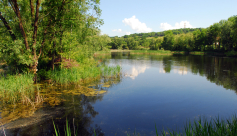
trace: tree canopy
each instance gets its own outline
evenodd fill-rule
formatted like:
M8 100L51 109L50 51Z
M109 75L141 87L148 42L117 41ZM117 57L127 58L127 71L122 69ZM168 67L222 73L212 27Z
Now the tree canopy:
M39 59L44 58L51 58L52 64L57 55L68 56L71 50L87 53L87 56L92 54L85 50L91 49L88 38L99 33L98 27L104 23L100 18L101 13L101 9L99 8L100 0L49 0L51 1L43 0L0 0L0 28L1 40L0 49L3 58L11 67L13 69L30 71L36 73Z

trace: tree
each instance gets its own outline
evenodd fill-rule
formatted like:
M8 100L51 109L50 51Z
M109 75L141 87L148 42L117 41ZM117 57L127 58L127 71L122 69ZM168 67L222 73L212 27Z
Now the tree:
M220 28L221 34L220 34L222 45L225 50L227 50L231 51L233 48L233 41L232 32L232 28L231 28L233 24L231 21L223 20L222 20L218 23L220 24Z
M233 22L232 29L233 43L233 47L234 45L236 49L237 47L237 16L233 16Z
M217 44L217 38L220 34L220 24L219 23L215 23L209 27L209 29L208 33L211 39L211 43L213 40L215 44L215 48L217 48L216 42Z
M9 65L14 64L16 69L24 69L28 68L30 72L36 74L38 63L39 58L48 56L52 58L52 64L54 64L54 56L69 50L70 47L63 45L63 41L68 40L63 38L67 38L69 34L74 35L73 37L78 37L77 44L74 46L81 44L85 42L87 36L93 35L93 30L95 30L97 26L102 24L102 20L98 19L101 13L99 6L99 0L52 0L48 1L42 0L0 0L0 17L1 21L0 25L5 26L5 30L1 31L8 31L8 35L5 39L5 44L1 50L5 55L5 59ZM93 15L87 12L92 10L95 11ZM9 41L9 37L11 38Z
M171 50L174 42L174 38L173 33L171 30L165 32L164 40L162 46L165 50Z

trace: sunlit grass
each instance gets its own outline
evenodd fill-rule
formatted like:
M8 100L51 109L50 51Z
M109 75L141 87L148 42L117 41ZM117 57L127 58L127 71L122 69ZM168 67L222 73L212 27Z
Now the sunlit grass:
M33 80L33 75L31 74L20 74L18 75L7 75L6 77L2 75L1 77L0 75L0 99L3 101L14 102L12 103L17 102L23 98L25 96L31 96L34 91Z
M130 53L134 54L138 53L145 54L172 54L172 52L168 50L131 50Z
M120 66L112 67L105 66L99 67L79 66L81 67L75 67L68 69L65 68L52 71L49 72L50 79L51 79L57 83L63 84L74 83L78 83L82 80L84 80L90 78L95 78L99 76L110 76L118 74L120 71Z

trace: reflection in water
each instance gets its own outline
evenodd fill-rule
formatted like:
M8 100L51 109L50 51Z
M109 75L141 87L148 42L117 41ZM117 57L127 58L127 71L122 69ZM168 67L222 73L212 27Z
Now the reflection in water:
M122 78L120 74L115 77L98 79L98 81L85 83L81 85L74 85L66 86L45 84L42 88L40 94L44 99L43 108L37 109L31 117L18 119L4 125L7 130L8 135L52 135L54 132L52 118L59 129L62 136L64 133L64 127L66 124L66 119L69 121L71 130L74 130L74 125L79 135L93 135L94 127L97 135L126 135L126 133L133 133L135 130L142 135L155 135L155 122L159 131L168 128L171 130L181 129L187 120L192 120L201 116L209 118L212 116L229 117L237 112L237 97L235 94L237 91L237 67L235 67L237 60L234 58L228 58L204 56L189 56L179 55L175 56L141 55L134 55L127 53L122 53L114 54L107 56L103 56L102 62L109 65L121 65L123 70L128 78ZM14 107L12 107L10 112L13 112ZM2 106L1 111L6 106ZM225 89L234 90L229 91Z
M133 66L131 69L126 72L125 76L129 77L134 80L139 74L144 73L146 69L150 69L149 68L148 66Z
M186 75L188 72L186 67L182 67L184 68L175 69L174 67L174 73L178 73L180 75Z

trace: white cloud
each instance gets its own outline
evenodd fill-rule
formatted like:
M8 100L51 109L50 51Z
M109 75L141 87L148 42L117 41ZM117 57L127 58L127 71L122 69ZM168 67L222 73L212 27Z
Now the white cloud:
M111 31L118 32L122 32L122 29L114 29Z
M134 30L140 33L145 32L146 33L147 32L151 32L152 30L152 29L147 27L145 23L141 23L135 16L130 17L132 18L126 18L123 20L122 21L124 24L129 26Z
M132 33L130 32L126 32L126 35L130 35Z
M195 28L189 23L191 22L185 21L181 21L180 23L176 22L175 25L176 26L173 26L167 23L162 23L160 24L160 28L164 30L168 30L177 29L184 28L184 25L186 25L186 28Z

